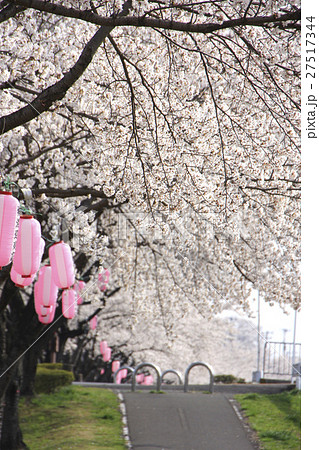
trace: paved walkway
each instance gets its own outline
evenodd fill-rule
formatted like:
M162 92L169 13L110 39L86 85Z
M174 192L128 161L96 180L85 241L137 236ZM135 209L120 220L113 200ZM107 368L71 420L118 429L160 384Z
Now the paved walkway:
M252 450L258 448L249 441L243 424L236 414L227 396L221 393L210 394L196 393L170 392L163 394L155 394L143 392L123 392L126 409L130 439L134 450L151 450L155 449L168 450Z

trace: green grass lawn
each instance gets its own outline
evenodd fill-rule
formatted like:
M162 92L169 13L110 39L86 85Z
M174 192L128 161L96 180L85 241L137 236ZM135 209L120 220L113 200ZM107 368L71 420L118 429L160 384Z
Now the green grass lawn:
M236 395L235 398L240 404L249 421L250 427L256 431L262 444L262 448L266 450L280 449L297 450L301 448L301 396L300 391L295 391L285 392L279 394L263 395L252 393L250 394Z
M22 398L19 408L20 422L24 441L28 446L30 450L89 449L102 449L122 450L126 448L122 434L122 421L117 396L110 390L95 388L85 388L77 386L68 386L51 395L40 394L29 402Z

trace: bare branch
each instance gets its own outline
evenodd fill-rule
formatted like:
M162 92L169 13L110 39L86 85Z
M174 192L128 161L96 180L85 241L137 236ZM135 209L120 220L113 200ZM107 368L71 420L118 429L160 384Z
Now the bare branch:
M247 281L252 283L253 285L254 283L254 281L247 276L239 265L234 259L233 262L233 263L236 268L244 278Z
M19 13L25 10L25 8L20 6L16 6L11 4L6 6L0 11L0 23L4 22L9 19L15 16Z
M90 195L92 197L97 198L101 198L110 199L113 197L107 197L103 191L99 191L95 189L84 187L80 188L71 188L66 190L55 188L49 188L33 189L32 192L34 196L39 196L44 194L51 197L62 198L78 197L82 196L86 196Z
M290 22L286 25L291 27L291 22L299 21L301 18L301 9L280 15L276 13L268 16L247 17L246 16L235 19L227 20L220 23L188 23L162 19L150 18L144 15L140 17L132 16L128 16L124 17L119 15L112 17L102 17L95 13L88 10L80 10L73 8L69 8L40 0L9 0L14 4L65 17L78 19L101 26L113 27L124 26L159 28L171 30L206 34L218 30L240 26L254 26L263 27L269 24L273 26L282 27L285 22Z
M101 27L94 35L84 48L79 58L72 68L67 72L61 80L49 87L45 89L31 102L26 106L13 113L0 118L0 134L4 134L8 131L26 123L38 116L49 109L55 101L60 100L65 96L67 92L81 76L88 66L97 50L104 40L107 35L111 30L111 28Z

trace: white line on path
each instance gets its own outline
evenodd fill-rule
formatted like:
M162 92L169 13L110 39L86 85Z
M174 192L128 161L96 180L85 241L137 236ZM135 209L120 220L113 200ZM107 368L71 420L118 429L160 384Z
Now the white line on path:
M230 398L229 401L240 421L244 422L244 420L239 410L235 404L234 400Z
M130 450L134 448L133 447L130 440L128 425L126 409L124 399L122 393L118 390L117 393L120 403L119 407L122 415L123 431L123 436L125 440L127 448Z
M228 399L228 400L236 414L243 426L246 431L246 432L250 432L250 428L245 421L245 420L240 412L240 411L237 406L235 400L231 398Z

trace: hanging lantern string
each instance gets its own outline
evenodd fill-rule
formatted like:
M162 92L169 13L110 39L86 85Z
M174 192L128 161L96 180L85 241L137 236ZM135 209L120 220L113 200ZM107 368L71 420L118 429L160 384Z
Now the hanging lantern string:
M31 209L24 206L20 205L19 209L20 213L22 213L28 215L35 215L35 213L33 213Z
M45 249L48 249L58 241L56 241L52 240L41 234L41 236L46 242Z
M57 241L52 240L43 235L40 236L46 241L53 244L54 243L58 242Z
M43 215L42 213L38 213L33 211L29 208L20 204L19 209L20 213L28 215L38 216L42 216ZM46 238L42 236L43 238L47 240Z
M12 186L15 186L18 190L18 196L19 194L20 189L17 183L10 181L9 175L8 177L7 175L7 179L1 182L2 186L4 186L5 190L10 192L12 190Z
M22 188L16 183L10 180L9 176L7 176L7 179L2 181L0 185L4 186L5 190L10 192L12 191L12 187L15 187L17 190L16 196L19 200L21 196L22 196L25 201L33 200L32 199L32 189L28 188ZM1 171L0 172L0 177L4 179L4 177Z
M20 188L20 187L17 183L10 181L9 175L6 180L2 181L2 183L1 183L4 187L6 191L11 192L13 187L17 188L17 194L15 198L20 199L21 194L22 194L24 201L28 201L32 199L32 190L28 188ZM36 215L43 215L40 213L36 213L34 212L29 208L20 204L19 208L19 212L23 214L31 215L35 216Z
M16 196L19 200L22 194L24 201L28 201L32 199L32 190L29 188L20 188L20 186L16 183L10 180L9 176L7 176L7 179L2 181L0 185L4 186L5 190L10 192L12 191L12 187L15 187L17 190L17 194ZM0 172L0 177L4 178L4 177L1 171Z

